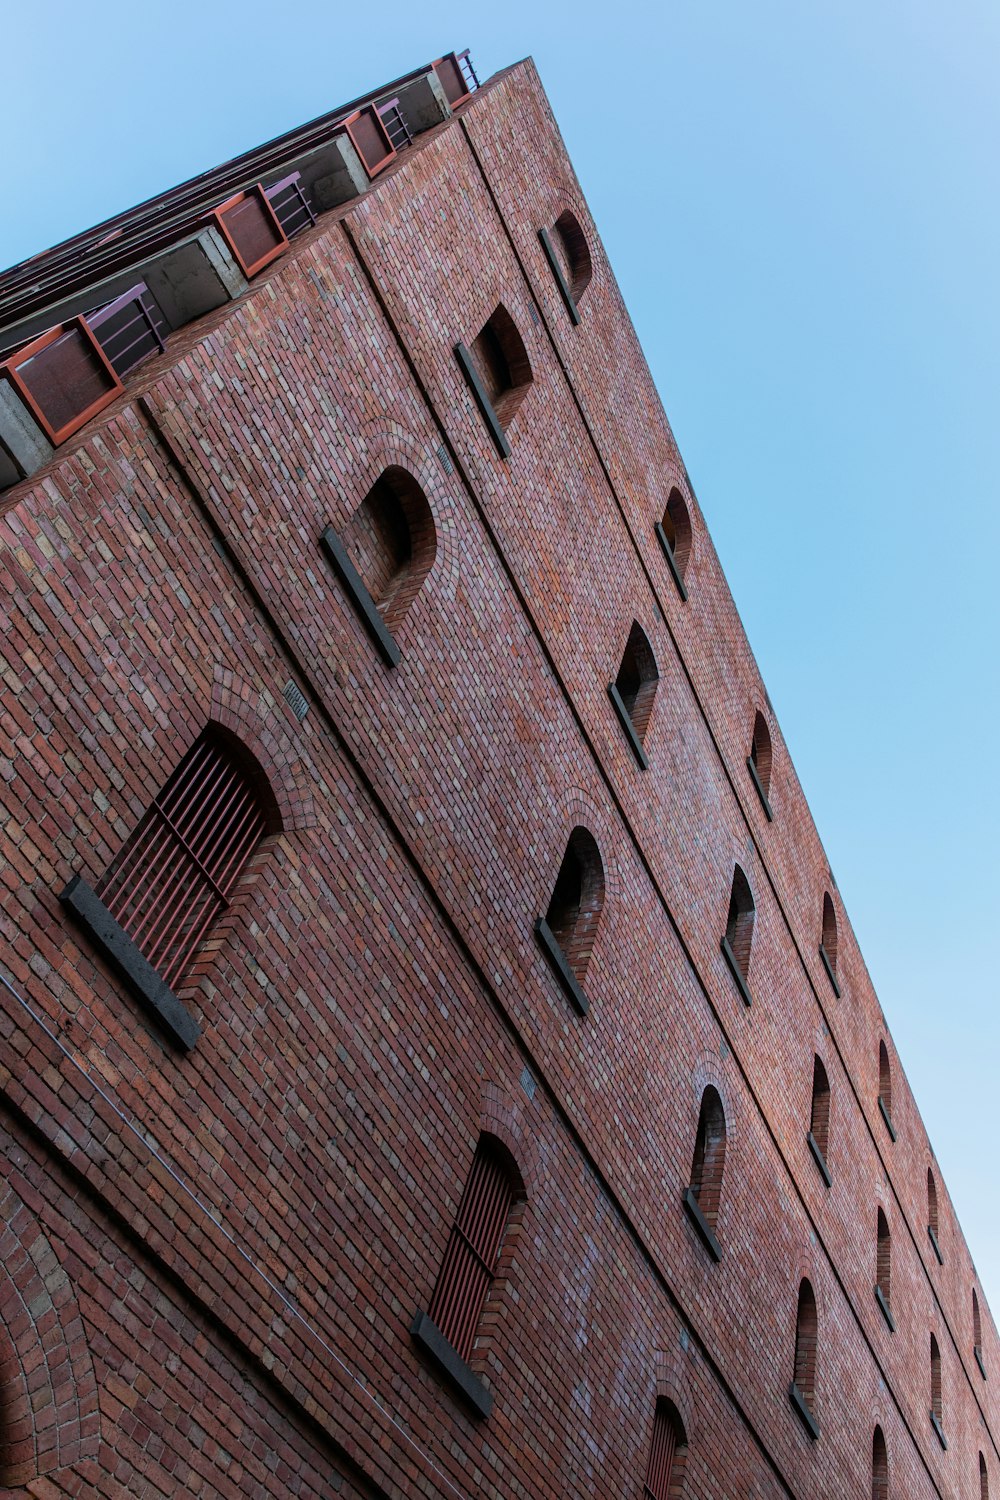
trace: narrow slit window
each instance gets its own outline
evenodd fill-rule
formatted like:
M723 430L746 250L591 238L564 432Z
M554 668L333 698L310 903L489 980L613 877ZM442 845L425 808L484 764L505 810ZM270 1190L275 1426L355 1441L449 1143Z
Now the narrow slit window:
M683 1476L687 1452L687 1441L682 1421L673 1403L662 1397L656 1401L653 1431L643 1493L644 1500L678 1500L682 1493Z
M591 957L604 902L605 888L603 865L596 841L588 829L578 826L570 835L545 915L536 922L536 933L571 1000L582 1013L586 1013L588 1003L582 989Z
M981 1451L979 1457L980 1500L989 1500L989 1486L987 1466L985 1457Z
M840 995L840 989L837 973L838 951L836 914L833 901L829 892L824 892L823 904L821 940L819 950L820 956L835 994Z
M831 1097L828 1076L822 1060L816 1055L814 1061L809 1136L814 1155L818 1155L820 1168L829 1187L830 1177L828 1165L830 1110Z
M819 1429L816 1420L816 1383L818 1344L818 1326L815 1296L809 1281L804 1279L800 1285L797 1307L793 1381L790 1391L792 1402L813 1438L819 1437Z
M675 485L670 492L664 513L656 529L660 542L668 561L677 587L683 599L688 598L685 577L691 557L692 545L692 530L689 512L680 490Z
M876 1296L890 1329L895 1330L891 1314L891 1237L887 1217L880 1207L877 1216Z
M772 747L770 733L762 714L758 711L755 717L750 754L747 758L747 767L768 819L773 820L773 811L769 800L771 783L772 761Z
M205 731L183 759L98 882L94 892L149 963L172 989L182 980L198 945L229 905L240 878L259 843L276 825L276 816L261 772L235 744L216 732Z
M982 1330L981 1317L978 1297L975 1289L973 1287L972 1295L973 1343L974 1355L982 1375L985 1379L986 1374L982 1344Z
M872 1500L889 1500L889 1479L888 1456L884 1434L880 1426L876 1426L873 1433L872 1456L872 1483L871 1492Z
M928 1234L937 1259L940 1264L944 1263L943 1253L941 1248L940 1241L938 1202L935 1178L932 1169L928 1167L927 1176Z
M427 1313L418 1312L411 1333L440 1368L461 1389L483 1417L488 1414L493 1400L469 1366L485 1304L494 1286L512 1213L524 1192L518 1169L506 1148L495 1138L485 1135L480 1138Z
M648 729L658 682L658 671L649 641L638 622L633 622L617 677L609 689L609 694L635 753L644 767L647 763L643 745Z
M505 307L499 305L469 348L460 342L455 349L456 358L501 455L508 458L511 450L506 434L533 380L530 364L524 343L513 319Z
M710 1085L705 1090L702 1098L692 1164L690 1185L684 1203L715 1260L721 1255L716 1236L726 1151L726 1123L722 1100L716 1088Z
M883 1039L879 1047L879 1084L878 1099L879 1107L892 1139L896 1140L896 1134L892 1119L892 1087L891 1072L887 1048Z
M931 1420L942 1447L947 1447L943 1430L943 1404L941 1358L938 1344L935 1336L931 1333L930 1341L931 1406L930 1411Z
M569 289L575 304L579 304L592 278L592 260L585 235L575 215L568 208L560 214L553 227L553 242L563 267Z
M755 907L749 883L743 870L737 865L734 872L725 932L722 942L722 951L742 993L745 1003L750 1004L749 975L752 940L755 920Z

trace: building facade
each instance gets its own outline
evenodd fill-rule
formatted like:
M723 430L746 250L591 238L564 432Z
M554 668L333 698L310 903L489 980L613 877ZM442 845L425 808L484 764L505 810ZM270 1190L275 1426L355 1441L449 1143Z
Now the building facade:
M677 1497L724 1500L979 1500L1000 1488L998 1335L684 467L532 62L521 62L478 88L467 57L452 55L0 277L0 565L3 594L0 1125L4 1136L0 1476L11 1494L112 1496Z

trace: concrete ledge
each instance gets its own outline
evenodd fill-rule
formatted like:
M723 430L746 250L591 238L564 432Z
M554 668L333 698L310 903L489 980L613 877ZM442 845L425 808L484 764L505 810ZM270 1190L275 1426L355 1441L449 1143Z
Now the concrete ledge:
M682 601L686 602L688 598L687 590L679 570L674 553L661 522L657 520L654 529L669 566L675 584Z
M480 1418L486 1419L492 1410L493 1398L491 1393L440 1332L425 1312L419 1310L414 1317L410 1331L414 1341L430 1359L436 1367L468 1402Z
M822 942L819 944L819 954L828 978L836 997L840 998L841 994L841 990L828 955Z
M809 1148L827 1188L832 1187L832 1176L826 1162L823 1154L811 1131L806 1136Z
M888 1303L880 1287L877 1284L874 1289L876 1299L890 1331L894 1333L897 1329Z
M570 966L562 949L544 917L537 917L534 928L536 936L569 999L581 1016L587 1015L589 1008L589 1002Z
M29 477L53 459L55 450L9 380L0 378L0 444L9 458L9 465L5 458L1 473L0 485L5 488L15 483L22 477Z
M581 317L557 256L547 230L543 226L538 233L543 249L568 311L571 321L575 327L581 323Z
M608 694L627 738L640 766L644 770L648 768L649 762L628 711L617 687L616 683L611 683L608 688Z
M728 939L725 935L721 939L720 948L746 1006L751 1007L753 1002L752 995L747 982L740 969Z
M820 1434L820 1429L818 1423L798 1387L793 1380L789 1388L789 1397L793 1407L813 1441L817 1440Z
M191 1050L201 1034L198 1024L85 881L78 875L72 878L59 896L60 903L87 935L94 946L123 980L133 995L173 1041L185 1050Z
M510 457L511 447L481 380L471 355L465 345L460 342L455 347L454 352L459 365L489 430L495 445L502 458Z
M684 1192L682 1201L686 1212L690 1220L713 1260L717 1263L721 1261L722 1251L715 1235L704 1216L701 1210L692 1188L688 1187Z
M334 569L365 629L388 667L394 668L401 659L401 653L391 633L386 626L373 599L355 567L335 530L328 526L320 536L320 545Z
M773 822L773 812L759 775L757 767L751 756L747 756L746 762L748 770L768 820Z

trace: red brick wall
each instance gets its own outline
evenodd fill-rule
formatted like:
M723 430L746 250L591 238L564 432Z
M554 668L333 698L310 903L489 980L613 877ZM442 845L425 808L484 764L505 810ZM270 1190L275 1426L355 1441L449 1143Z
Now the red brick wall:
M7 824L0 921L13 992L0 992L0 1059L12 1252L4 1263L11 1478L45 1474L35 1493L366 1494L639 1496L658 1392L676 1401L690 1441L684 1493L700 1497L866 1495L875 1421L886 1431L894 1496L975 1494L980 1448L996 1475L997 1332L983 1303L985 1385L972 1358L970 1260L938 1173L944 1267L926 1238L927 1137L893 1054L894 1145L876 1108L880 1009L839 903L839 1001L817 956L828 868L693 495L689 602L681 603L652 530L683 467L531 63L510 70L388 172L368 195L305 235L240 304L190 330L32 484L20 486L0 524L0 583L6 596L0 777ZM172 1051L61 910L56 896L73 871L93 881L208 719L241 734L268 772L283 818L181 994L203 1029L190 1056ZM428 1302L480 1129L494 1130L513 1150L528 1189L473 1358L496 1403L478 1424L414 1348L408 1324ZM435 564L397 632L401 665L385 668L317 544L324 526L343 527L387 465L406 467L426 492L438 536ZM571 830L580 823L600 844L608 890L585 982L589 1014L573 1012L534 939ZM499 458L453 355L503 302L523 336L534 380L510 426L511 458ZM729 1135L713 1264L682 1210L704 1086L721 1093ZM640 771L607 698L633 619L648 634L660 675ZM536 235L569 205L586 230L595 270L573 329ZM818 1299L817 1443L810 1442L789 1403L798 1283L806 1275ZM757 903L747 1011L719 952L735 861L746 871ZM830 1190L805 1147L815 1052L831 1078ZM769 825L745 767L756 710L766 714L774 749ZM892 1228L894 1335L874 1302L877 1209ZM930 1332L942 1349L946 1454L928 1423ZM280 696L292 679L311 704L299 725Z

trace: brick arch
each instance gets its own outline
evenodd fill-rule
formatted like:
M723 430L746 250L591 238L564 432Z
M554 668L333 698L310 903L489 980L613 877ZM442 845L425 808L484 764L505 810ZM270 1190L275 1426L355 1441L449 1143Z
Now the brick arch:
M726 1121L728 1159L737 1139L741 1112L742 1097L737 1086L738 1074L730 1060L733 1055L727 1051L725 1060L715 1051L707 1050L698 1055L691 1071L687 1090L692 1117L696 1122L705 1088L711 1085L717 1090L723 1105Z
M281 698L252 685L232 672L217 665L211 696L210 719L237 737L258 761L267 778L278 809L283 833L313 827L316 819L309 768L291 729L291 718ZM275 684L278 695L284 684Z
M671 1401L681 1417L689 1449L697 1431L696 1408L689 1391L686 1364L691 1354L685 1354L679 1345L671 1350L657 1349L654 1354L654 1402L662 1398Z
M0 1431L0 1486L23 1486L33 1479L96 1456L100 1435L97 1381L72 1286L39 1222L7 1183L0 1185L0 1383L3 1422Z
M351 488L350 505L351 513L387 468L398 467L409 473L419 486L430 508L436 535L436 555L428 580L437 595L447 601L454 600L459 579L461 554L456 502L450 486L458 483L457 472L449 477L439 455L432 431L422 438L404 429L399 423L373 417L361 425L360 446L353 454L354 464L347 478Z
M554 833L552 842L553 876L564 851L566 840L574 827L581 826L593 836L599 848L604 869L605 897L605 911L612 900L619 901L622 894L622 880L620 856L620 841L617 820L604 812L594 798L579 786L568 786L553 800L558 834Z
M537 1201L541 1179L541 1161L537 1123L527 1096L519 1097L498 1083L490 1082L485 1085L481 1103L479 1129L492 1135L502 1142L516 1162L528 1202Z
M590 275L585 291L604 282L605 268L600 238L584 198L575 190L573 183L563 182L547 203L548 222L545 226L550 230L567 211L575 219L586 242L589 255Z

